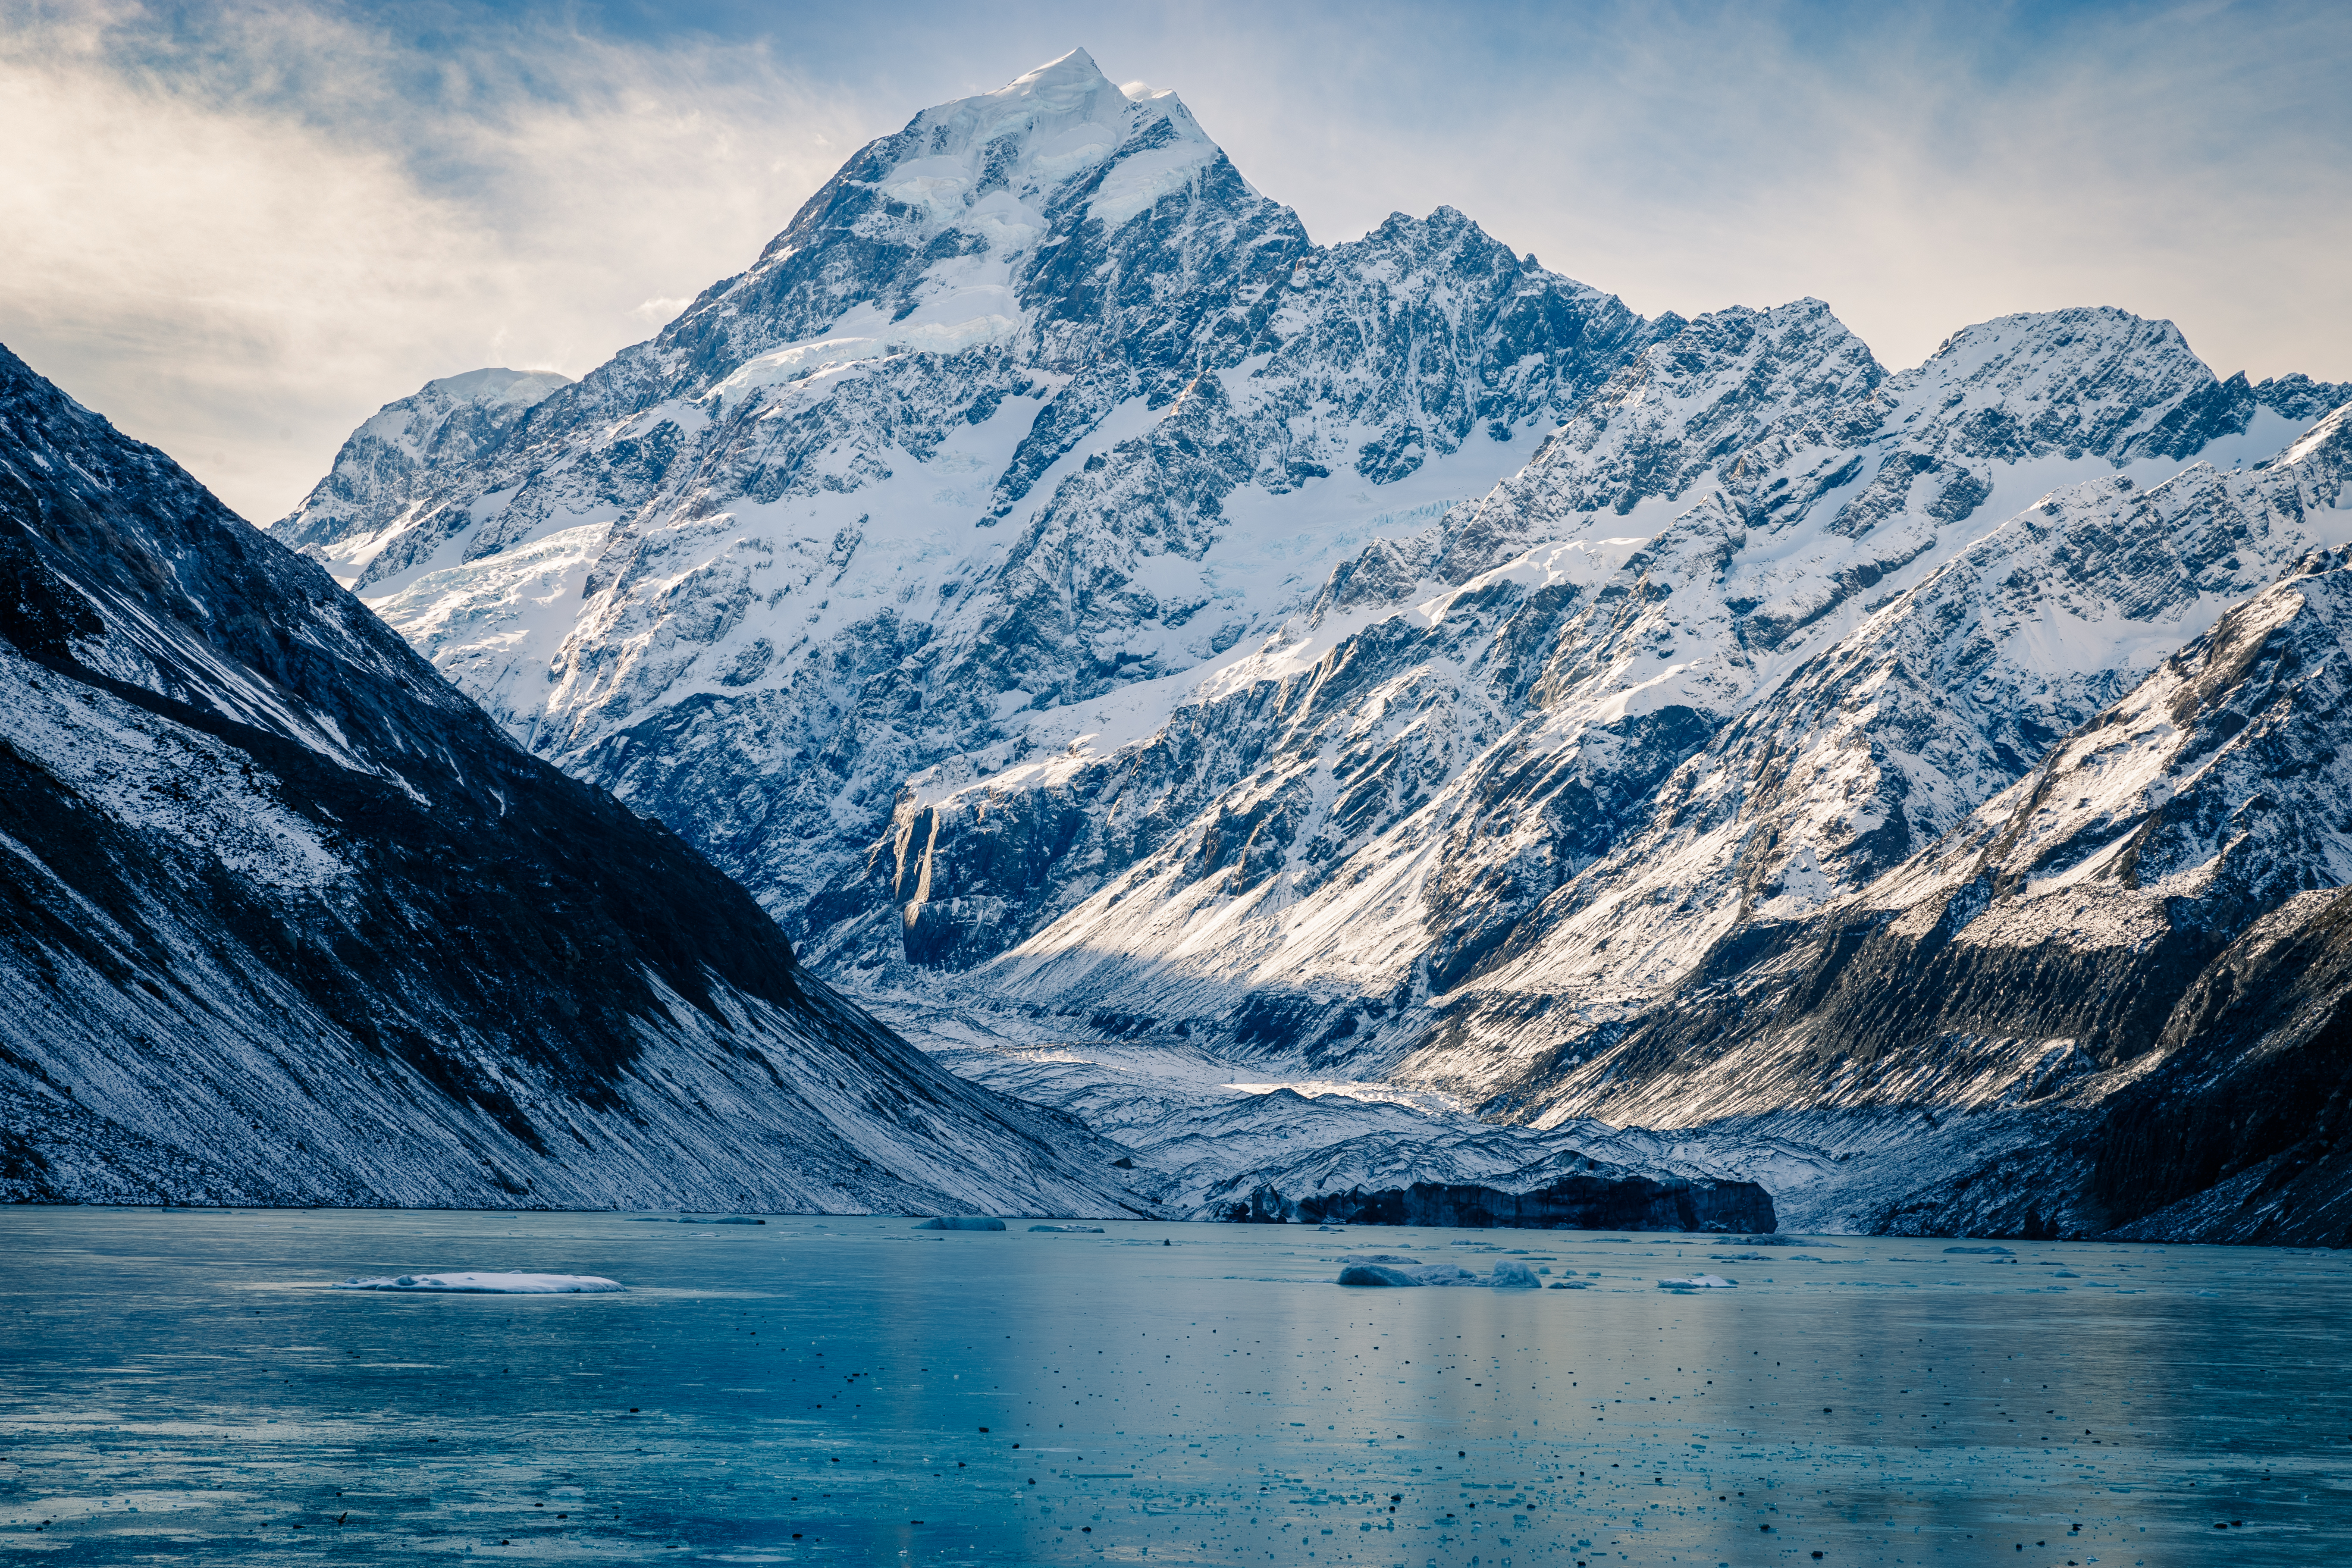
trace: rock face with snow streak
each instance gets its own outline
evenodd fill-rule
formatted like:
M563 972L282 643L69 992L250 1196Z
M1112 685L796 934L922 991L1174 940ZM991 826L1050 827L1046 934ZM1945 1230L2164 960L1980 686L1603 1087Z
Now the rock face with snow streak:
M523 752L319 566L253 531L159 452L126 438L0 350L0 1192L12 1201L917 1209L953 1203L1083 1214L1136 1210L1105 1168L1117 1152L1062 1120L953 1078L800 970L773 922L680 839Z

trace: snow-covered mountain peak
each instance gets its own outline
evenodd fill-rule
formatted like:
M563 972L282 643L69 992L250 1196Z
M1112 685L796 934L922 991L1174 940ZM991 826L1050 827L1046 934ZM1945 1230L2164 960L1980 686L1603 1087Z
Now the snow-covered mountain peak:
M392 535L407 526L436 466L461 464L502 441L529 411L572 382L554 371L520 372L503 367L487 367L426 383L418 392L387 404L355 430L338 454L333 467L296 510L271 529L280 542L315 554L348 584Z
M454 403L469 403L477 405L521 408L530 406L572 382L572 378L551 370L520 372L503 367L489 367L426 382L422 395L441 396Z
M899 161L876 183L887 196L922 210L928 226L967 230L1017 248L1045 231L1044 213L1059 193L1127 149L1135 162L1090 194L1087 213L1113 227L1218 153L1172 90L1133 98L1106 78L1080 48L1020 77L1001 89L924 110L902 132Z
M2221 431L2200 417L2220 384L2170 321L2145 319L2113 307L2014 314L1966 328L1951 336L1922 364L1890 378L1886 390L1896 405L1891 427L1940 456L2012 460L2063 450L2070 458L2087 453L2120 463L2139 456L2189 456Z
M2318 421L2287 448L2278 460L2280 468L2295 470L2299 479L2326 486L2325 500L2329 506L2344 505L2341 488L2352 465L2352 404L2346 404Z

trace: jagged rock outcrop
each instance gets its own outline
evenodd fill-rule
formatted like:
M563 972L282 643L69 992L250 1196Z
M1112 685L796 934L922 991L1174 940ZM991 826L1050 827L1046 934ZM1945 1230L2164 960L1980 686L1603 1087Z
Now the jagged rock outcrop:
M16 1201L926 1210L947 1203L1034 1212L1123 1213L1129 1201L1104 1169L1118 1152L1054 1114L1003 1099L946 1073L800 969L773 921L676 835L524 752L320 567L248 528L160 452L124 437L0 350L0 1193Z

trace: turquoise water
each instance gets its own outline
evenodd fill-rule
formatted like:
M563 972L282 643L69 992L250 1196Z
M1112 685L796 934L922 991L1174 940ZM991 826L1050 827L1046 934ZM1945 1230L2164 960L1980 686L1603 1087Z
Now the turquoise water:
M1680 1236L1111 1225L1103 1236L915 1232L907 1220L774 1218L761 1227L645 1224L608 1215L13 1209L0 1217L0 1550L22 1563L333 1562L1205 1563L1485 1568L1649 1563L2301 1564L2352 1561L2352 1383L2345 1363L2352 1264L2340 1253L2013 1243L2010 1253L1946 1252L1944 1241L1848 1238L1767 1250ZM390 1296L327 1289L342 1277L431 1269L575 1271L621 1279L627 1294L582 1297ZM1509 1257L1577 1289L1344 1289L1330 1282L1349 1250L1491 1266ZM1739 1287L1675 1295L1654 1280L1705 1269Z

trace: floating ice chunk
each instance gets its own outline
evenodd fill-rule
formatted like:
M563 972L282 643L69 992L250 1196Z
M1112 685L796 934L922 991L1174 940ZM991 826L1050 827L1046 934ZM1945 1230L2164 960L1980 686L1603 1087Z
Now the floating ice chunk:
M651 1215L647 1216L632 1216L632 1223L675 1223L697 1225L765 1226L765 1219L751 1216L733 1215L707 1218L687 1215Z
M1347 1257L1338 1283L1354 1286L1411 1286L1441 1287L1485 1286L1496 1282L1450 1263L1422 1263L1403 1255L1372 1254ZM1523 1269L1524 1266L1506 1265Z
M1533 1271L1523 1264L1513 1262L1498 1262L1494 1267L1490 1279L1491 1288L1501 1289L1533 1289L1541 1288L1541 1282Z
M1030 1233L1074 1234L1104 1234L1103 1227L1076 1225L1041 1224L1029 1226ZM1000 1224L996 1228L1003 1228Z
M1746 1247L1837 1247L1842 1244L1816 1239L1809 1240L1790 1236L1772 1234L1739 1237L1732 1244Z
M396 1277L353 1278L332 1287L341 1289L455 1293L550 1294L614 1292L626 1288L611 1279L600 1277L552 1274L453 1272L437 1274L406 1274Z
M1007 1228L1003 1219L985 1216L938 1216L924 1221L914 1227L919 1230L959 1231L1003 1231Z
M1343 1268L1337 1282L1343 1287L1422 1287L1425 1282L1418 1277L1418 1269L1408 1269L1382 1264L1352 1264Z
M1685 1278L1661 1279L1657 1282L1662 1289L1680 1290L1736 1288L1737 1281L1706 1273L1700 1273Z
M1414 1271L1424 1285L1437 1287L1477 1286L1487 1282L1475 1273L1453 1264L1441 1262L1423 1265Z
M1548 1288L1551 1289L1585 1289L1590 1288L1587 1282L1581 1279L1568 1279L1555 1282Z
M2011 1249L2000 1246L1979 1247L1956 1247L1943 1248L1945 1254L2013 1256Z

